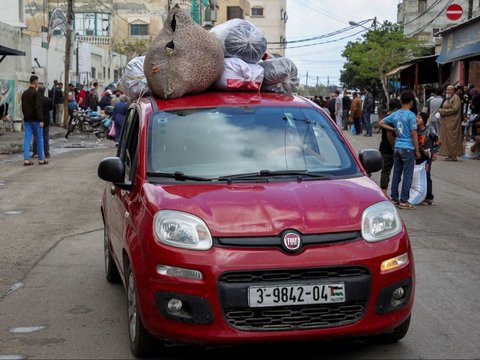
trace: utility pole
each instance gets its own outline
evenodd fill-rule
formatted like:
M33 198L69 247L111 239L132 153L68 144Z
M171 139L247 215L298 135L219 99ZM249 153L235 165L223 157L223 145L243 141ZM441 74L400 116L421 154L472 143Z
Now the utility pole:
M471 19L472 18L473 8L473 0L469 0L468 3L468 19Z
M73 0L67 0L67 12L66 16L67 20L66 39L65 48L65 57L64 80L64 128L68 128L68 92L70 80L69 81L69 76L71 57L71 44L72 30L73 8Z
M307 70L306 77L306 85L308 88L308 79L309 77L308 72Z

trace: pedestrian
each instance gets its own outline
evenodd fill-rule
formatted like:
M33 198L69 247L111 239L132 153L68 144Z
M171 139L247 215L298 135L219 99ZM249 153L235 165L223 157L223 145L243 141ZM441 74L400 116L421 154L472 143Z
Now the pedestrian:
M381 172L380 183L380 187L386 196L388 197L387 191L390 180L391 171L393 167L394 159L394 154L395 132L382 127L381 130L381 140L379 150L382 155L383 161L383 167ZM386 117L390 115L401 108L402 105L399 99L394 98L389 101L388 110Z
M330 115L333 120L335 120L335 106L336 100L335 96L331 97L326 97L329 99L327 103L327 107L329 111Z
M21 103L24 120L25 135L24 138L24 166L34 165L30 158L30 144L33 132L35 132L38 140L37 143L38 165L48 164L48 161L44 159L43 130L44 123L42 105L42 94L37 90L38 84L38 76L32 75L30 78L30 84L28 89L24 91L21 97Z
M103 110L104 110L106 106L110 106L113 95L112 91L109 88L104 94L101 99L99 103L100 108Z
M115 91L114 95L111 100L110 105L114 107L119 101L120 103L120 97L122 94L122 92L118 90L116 91Z
M5 126L4 122L7 121L8 121L9 118L8 113L9 109L9 105L8 102L2 102L1 99L1 93L0 95L0 135L4 135L5 131Z
M353 95L353 99L351 104L351 108L350 112L353 120L353 123L355 131L355 135L361 135L362 131L361 116L362 118L362 108L361 99L358 93L359 92L353 92L352 97Z
M348 94L348 90L344 90L342 100L342 126L343 130L348 130L349 121L348 121L350 113L351 103L352 102Z
M76 100L76 97L75 88L73 84L69 84L68 99L68 106L69 120L73 118L73 116L74 110L78 109L78 104Z
M429 107L429 112L430 114L428 124L432 126L435 130L436 134L440 135L440 115L438 112L444 100L443 97L443 89L437 87L434 98L430 100Z
M342 103L342 98L340 97L340 93L337 89L334 92L334 100L335 98L334 107L334 118L337 125L341 130L342 128L342 120L343 116Z
M371 137L372 135L371 120L370 121L371 115L374 111L374 102L373 95L371 92L369 87L366 87L365 90L366 94L363 103L363 107L362 120L365 126L366 132L363 136L367 136Z
M78 104L80 108L85 109L86 109L86 101L87 93L85 89L84 88L83 84L79 84L78 87L78 91L76 97L77 104Z
M112 118L113 118L115 129L115 138L114 140L117 145L119 143L122 126L126 116L128 108L128 97L124 94L123 93L120 97L120 101L116 104L113 110Z
M42 110L44 123L43 130L43 144L44 154L45 158L50 158L49 145L49 132L50 124L49 120L50 113L53 109L53 104L50 98L44 95L46 90L44 86L39 86L38 90L42 96ZM33 145L32 147L33 157L38 157L37 144L37 136L35 132L33 134Z
M379 126L396 132L397 137L394 147L394 160L392 181L391 188L391 198L392 202L402 209L415 209L416 207L408 202L415 162L420 156L418 145L416 117L410 110L413 104L413 94L409 91L403 91L400 98L402 105L401 109L396 111L379 122ZM399 186L401 180L402 182L401 192L399 195Z
M471 101L470 107L472 115L477 119L480 119L480 94L478 94L474 96ZM478 134L478 130L476 126L472 126L472 136L474 139L477 135Z
M87 108L88 110L88 108L93 111L97 111L99 99L97 90L98 86L98 82L94 82L88 94L87 95L87 100L86 104Z
M446 92L446 98L442 106L438 111L441 117L440 122L441 129L440 136L441 145L439 155L446 156L445 161L457 161L457 156L463 156L463 140L461 99L455 93L455 89L453 85L448 85Z
M426 169L427 183L427 194L425 200L421 203L424 205L433 205L434 203L433 187L432 183L431 172L432 162L436 160L440 144L438 135L432 125L427 124L429 114L422 112L417 115L417 130L418 144L421 157L416 160L417 165L427 161L425 168Z
M55 109L55 124L58 126L62 126L64 122L63 116L64 110L64 94L62 89L63 87L63 83L59 82L61 83L57 83L57 85L53 91L54 91L54 95L53 102Z

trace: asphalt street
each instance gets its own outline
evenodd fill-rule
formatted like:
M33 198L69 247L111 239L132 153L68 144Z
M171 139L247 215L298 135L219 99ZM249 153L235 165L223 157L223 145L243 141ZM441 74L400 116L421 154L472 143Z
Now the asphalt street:
M99 207L104 184L96 175L97 163L104 157L114 155L115 149L112 142L99 144L93 139L74 138L64 144L80 144L79 148L55 142L50 165L23 167L21 154L0 156L0 244L1 252L0 275L0 358L42 358L75 359L106 358L115 359L132 358L128 346L126 299L122 286L106 283L103 270L103 233ZM432 166L435 198L435 206L420 206L415 210L401 210L401 215L407 226L414 250L417 280L415 303L410 331L398 344L377 344L358 340L227 347L202 349L174 348L163 359L185 359L194 356L207 356L214 359L234 358L343 359L407 359L414 358L437 359L474 359L479 357L478 327L480 323L479 283L480 225L478 221L480 161L466 160L455 163L443 161L441 157ZM356 151L367 148L379 148L379 135L369 137L346 135ZM378 181L379 173L372 177Z

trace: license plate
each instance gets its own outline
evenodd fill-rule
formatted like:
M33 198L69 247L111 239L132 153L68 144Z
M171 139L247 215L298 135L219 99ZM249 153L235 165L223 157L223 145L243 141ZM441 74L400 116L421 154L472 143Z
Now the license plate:
M337 283L333 284L319 284L279 286L257 286L248 288L248 299L250 307L268 307L275 306L300 305L334 303L341 303L346 301L345 296L345 288L344 283Z

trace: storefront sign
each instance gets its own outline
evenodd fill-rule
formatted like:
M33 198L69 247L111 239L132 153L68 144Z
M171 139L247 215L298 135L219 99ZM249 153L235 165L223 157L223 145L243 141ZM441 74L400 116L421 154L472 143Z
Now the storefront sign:
M466 26L450 32L445 32L443 35L441 52L437 60L438 63L442 64L478 55L480 54L480 20Z

